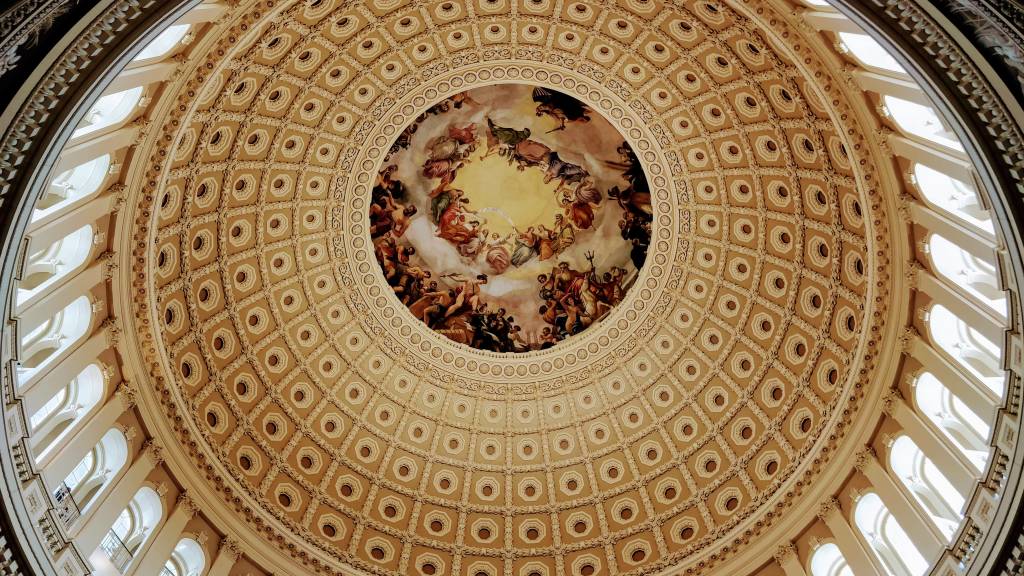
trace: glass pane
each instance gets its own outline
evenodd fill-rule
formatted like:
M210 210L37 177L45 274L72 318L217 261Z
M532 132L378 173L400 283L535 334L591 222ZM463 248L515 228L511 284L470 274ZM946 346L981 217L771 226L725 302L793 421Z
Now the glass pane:
M126 508L120 514L114 523L111 529L122 541L128 537L132 522L130 510Z
M898 576L919 576L925 573L929 566L908 536L876 494L868 493L859 500L854 514L856 525L874 552L879 558L889 573Z
M201 574L205 567L205 554L200 546L196 541L189 538L183 538L176 546L173 553L173 557L178 565L182 567L182 571L176 571L175 574L183 571L183 576L197 576Z
M97 192L107 175L110 168L111 157L108 153L99 157L64 171L51 181L50 186L37 202L31 220L35 221L77 200Z
M137 105L142 95L143 87L136 87L130 89L100 97L87 114L81 125L74 132L72 137L78 137L118 123L127 118Z
M929 250L933 264L939 273L963 288L975 298L1000 316L1005 318L1006 310L1006 301L1004 293L1000 289L994 262L986 262L940 235L932 234L929 239Z
M960 364L1001 397L1003 393L1004 374L999 361L1001 353L999 347L983 336L980 332L969 326L943 305L934 305L929 312L929 324L931 335L937 344Z
M853 572L849 567L839 548L833 543L828 543L823 545L816 550L813 555L810 562L811 572L811 576L853 576Z
M75 490L90 473L93 469L95 460L95 451L90 451L68 475L63 482L72 490Z
M17 300L19 304L23 303L83 264L92 252L93 230L92 225L86 225L30 256L26 264L22 279L18 283Z
M983 470L988 457L986 441L990 433L989 425L976 414L931 373L925 372L920 375L915 385L915 400L918 410L933 423L938 430L958 449L966 456L979 471Z
M38 428L47 418L63 405L68 395L68 389L66 387L62 389L41 407L36 413L31 416L30 421L31 427L34 429Z
M191 26L187 24L180 24L169 27L160 34L133 59L133 62L155 58L162 56L174 49L188 31Z
M963 148L955 136L948 132L945 126L934 110L930 107L892 96L886 95L883 99L884 105L890 115L905 132L962 152Z
M893 443L890 458L890 465L894 473L921 507L947 538L951 538L962 518L959 512L966 501L935 465L924 454L917 445L909 436L901 435Z
M906 72L893 57L876 41L865 34L841 32L838 35L843 46L851 53L866 67L879 68L893 72L904 73Z

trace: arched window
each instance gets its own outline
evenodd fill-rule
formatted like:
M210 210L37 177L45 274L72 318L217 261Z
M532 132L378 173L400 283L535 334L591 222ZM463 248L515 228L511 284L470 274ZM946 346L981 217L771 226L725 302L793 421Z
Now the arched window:
M873 552L880 559L888 574L895 576L922 576L930 566L876 493L866 493L858 500L854 513L855 524Z
M51 449L95 408L103 394L105 381L102 370L97 364L90 364L66 386L59 391L30 417L30 424L33 432L32 443L38 461Z
M906 435L899 435L892 444L889 461L892 470L945 536L951 539L962 519L961 510L965 504L965 499L934 464L931 460L927 458L914 441Z
M170 558L166 562L161 576L200 576L204 570L206 561L203 549L196 541L190 538L183 538L177 544Z
M912 173L912 181L930 203L968 223L992 235L994 228L990 216L981 204L974 189L967 184L922 164L915 164Z
M905 75L905 71L899 64L877 41L865 34L845 32L839 32L840 46L851 54L866 68L875 68Z
M931 260L936 270L955 284L962 287L979 301L1004 318L1007 310L1005 296L999 287L995 266L991 263L979 258L938 234L931 234L928 245Z
M963 147L953 134L949 132L945 125L936 113L931 107L923 105L890 95L884 95L882 104L889 115L904 132L958 151L963 151Z
M159 58L166 55L176 48L181 41L185 36L190 28L189 24L171 25L155 38L141 51L136 56L132 62L137 62Z
M115 428L108 431L97 445L78 464L63 480L63 485L54 490L56 499L61 500L70 495L79 510L85 510L93 501L96 495L114 478L127 462L128 448L126 438L120 430Z
M815 550L810 560L810 572L811 576L854 576L844 557L836 544L832 543L826 543Z
M34 222L67 206L76 201L94 194L99 191L100 187L109 173L111 162L111 157L108 153L78 165L62 172L51 181L50 185L37 201L32 214L32 221Z
M943 435L970 460L978 471L983 470L988 458L988 448L986 441L990 433L989 425L951 392L949 388L929 372L924 372L917 378L914 388L914 397L917 408L935 427Z
M50 318L42 322L38 326L30 327L27 332L21 339L22 360L18 369L21 383L84 336L90 325L92 313L90 299L85 296L81 296Z
M141 86L106 95L100 97L86 115L79 127L72 133L72 138L77 138L87 134L95 132L119 123L127 119L135 109L142 97L143 88Z
M34 432L38 430L43 423L49 420L53 414L66 405L69 394L68 386L61 389L37 411L30 417L30 426Z
M141 487L129 504L120 514L98 547L104 551L114 565L123 572L136 552L143 546L161 520L163 513L163 507L159 496L151 487Z
M64 480L64 485L72 491L74 491L96 473L97 450L95 449L89 452L72 470Z
M36 294L55 283L63 277L82 266L92 251L94 231L90 224L78 229L61 239L29 255L26 262L22 277L18 284L17 299L18 304L23 303Z
M932 339L947 353L1000 397L1003 393L1004 373L1000 364L1000 347L990 341L975 329L969 326L943 305L935 305L930 309L928 321Z

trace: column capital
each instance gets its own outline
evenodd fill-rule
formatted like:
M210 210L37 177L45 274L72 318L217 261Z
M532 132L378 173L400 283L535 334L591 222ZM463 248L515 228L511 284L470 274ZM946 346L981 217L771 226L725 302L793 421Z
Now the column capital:
M877 462L877 456L873 446L865 446L860 450L858 451L855 457L855 466L858 471L863 472L870 464Z
M132 146L138 146L145 140L152 122L148 119L144 117L140 117L129 123L129 126L139 129L132 143ZM143 106L145 98L140 100L139 106Z
M838 500L834 497L830 497L821 502L817 515L822 521L827 521L828 517L840 511L840 505Z
M889 389L882 398L882 409L885 414L893 416L899 402L902 401L902 396L897 389Z
M143 446L142 455L150 459L155 467L163 462L163 449L158 440L152 438L147 440Z
M137 436L138 430L133 426L126 426L118 424L117 427L124 435L126 440L130 443Z
M796 559L796 548L793 542L788 541L778 546L773 555L777 563L781 565L793 559Z
M909 225L914 224L912 206L916 201L913 196L907 193L902 193L897 198L897 211L902 222ZM916 286L916 276L912 279L908 276L906 279L909 286ZM891 146L887 152L891 154ZM908 273L912 270L908 268Z
M228 536L224 536L220 541L220 551L235 561L239 560L242 555L240 544L234 539Z
M113 198L112 203L112 211L119 212L123 209L127 199L127 187L121 183L117 183L108 188L108 193Z
M199 507L187 491L183 491L178 495L177 502L177 506L182 509L190 518L196 516L199 511Z
M111 250L107 250L100 255L98 259L101 263L103 267L103 276L105 280L110 281L118 267L117 254Z
M121 402L126 411L136 405L137 401L135 388L129 381L122 380L118 385L115 391L115 398Z
M185 52L180 52L168 58L168 63L173 63L174 67L167 80L172 82L178 80L184 72L185 67L181 65L188 60L188 58ZM192 41L187 41L191 30L178 42L184 45L188 45Z
M901 352L908 353L913 345L914 341L919 334L918 330L913 326L908 326L904 328L899 337L899 341ZM914 276L915 280L908 280L908 282L916 282L916 273Z
M102 322L101 326L105 333L108 346L116 347L120 339L120 332L121 330L116 320L112 317L108 317Z
M906 263L905 272L905 277L907 284L913 287L917 287L918 285L919 276L925 272L924 267L915 258Z
M875 141L880 150L886 154L892 154L893 152L890 138L894 131L884 126L879 128L875 132Z

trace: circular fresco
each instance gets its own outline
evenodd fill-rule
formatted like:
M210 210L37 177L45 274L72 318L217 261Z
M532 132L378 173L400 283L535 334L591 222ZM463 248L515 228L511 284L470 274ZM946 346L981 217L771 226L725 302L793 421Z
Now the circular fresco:
M652 208L650 191L640 162L621 134L604 118L575 98L551 89L516 83L478 88L449 97L428 109L401 133L389 151L374 187L369 219L376 257L389 286L415 317L452 341L492 352L523 352L546 349L597 324L621 301L644 265L651 234Z

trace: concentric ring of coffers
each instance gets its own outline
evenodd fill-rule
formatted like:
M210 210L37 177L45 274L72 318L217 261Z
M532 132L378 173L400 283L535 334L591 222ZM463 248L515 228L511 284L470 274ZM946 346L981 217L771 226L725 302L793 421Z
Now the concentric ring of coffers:
M174 393L163 396L168 417L217 473L212 479L290 529L285 537L349 565L377 573L548 573L649 573L722 548L721 538L737 525L767 524L765 501L796 498L791 479L830 434L843 438L842 410L857 411L853 379L868 382L885 300L867 301L868 279L887 251L881 226L864 222L877 203L858 192L858 181L873 168L851 145L856 126L835 127L831 112L847 105L833 86L826 107L803 73L764 41L753 24L723 6L702 3L651 11L646 1L613 6L550 2L481 0L470 6L455 1L403 6L361 4L342 10L330 2L283 4L275 25L222 41L230 59L215 55L189 79L166 131L176 143L169 161L154 155L154 171L167 166L143 229L151 266L138 302L157 332L153 369L166 364ZM388 149L406 124L445 97L512 79L573 95L615 126L648 169L654 199L665 190L640 282L592 335L506 360L435 335L395 297L373 254L368 210ZM805 489L818 472L801 475Z

